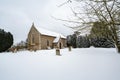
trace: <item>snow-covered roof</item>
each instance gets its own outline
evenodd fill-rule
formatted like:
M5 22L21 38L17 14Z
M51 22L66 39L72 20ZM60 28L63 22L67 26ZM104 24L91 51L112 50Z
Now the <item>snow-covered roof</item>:
M62 38L67 38L65 36L59 33L51 31L44 29L43 29L39 27L33 26L43 35L44 35L56 37L60 36Z
M60 39L60 36L59 36L55 38L53 42L54 43L58 43Z

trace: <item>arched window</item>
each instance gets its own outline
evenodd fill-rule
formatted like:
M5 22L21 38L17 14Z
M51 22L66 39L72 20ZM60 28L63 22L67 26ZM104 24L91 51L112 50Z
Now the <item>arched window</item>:
M35 42L34 34L32 34L31 37L31 43L34 44Z
M47 46L49 46L49 41L47 39Z
M62 48L62 44L60 42L59 46L60 50Z
M34 38L34 36L32 36L32 43L35 43Z

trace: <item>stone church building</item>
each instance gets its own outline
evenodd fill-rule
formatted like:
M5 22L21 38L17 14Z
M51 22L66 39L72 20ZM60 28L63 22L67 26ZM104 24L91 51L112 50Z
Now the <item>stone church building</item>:
M35 50L48 49L57 48L61 48L59 49L66 47L66 37L65 37L61 34L54 32L53 32L43 29L40 28L35 26L34 23L33 23L31 28L28 34L28 39L27 37L28 43L28 49L31 50Z

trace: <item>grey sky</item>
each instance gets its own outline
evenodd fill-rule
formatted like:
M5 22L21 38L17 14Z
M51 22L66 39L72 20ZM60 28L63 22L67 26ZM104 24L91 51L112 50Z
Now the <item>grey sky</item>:
M71 29L66 28L68 27L63 26L63 22L54 20L54 19L50 17L53 16L60 18L65 18L69 17L68 14L71 14L70 7L69 9L70 4L61 7L57 7L66 0L0 0L0 28L4 29L6 31L10 31L14 36L14 41L15 43L21 41L21 40L25 40L27 38L27 34L29 31L33 21L36 27L37 26L42 28L46 28L50 30L62 33L66 35L70 33L71 33Z

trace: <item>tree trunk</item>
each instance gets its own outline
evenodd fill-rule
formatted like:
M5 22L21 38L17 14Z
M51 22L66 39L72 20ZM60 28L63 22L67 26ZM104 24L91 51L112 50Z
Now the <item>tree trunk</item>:
M116 46L118 53L120 53L120 45L118 43Z

